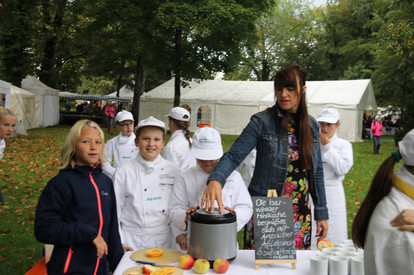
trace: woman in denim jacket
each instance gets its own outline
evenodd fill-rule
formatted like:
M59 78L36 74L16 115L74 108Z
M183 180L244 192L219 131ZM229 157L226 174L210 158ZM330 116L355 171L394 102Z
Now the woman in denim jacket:
M306 70L298 65L290 65L279 70L275 77L274 85L277 102L274 106L252 116L249 123L227 153L223 156L208 179L208 185L204 193L201 204L212 212L214 208L214 202L217 201L220 211L223 209L221 191L226 179L234 169L236 169L253 148L257 147L257 156L254 174L249 186L250 196L267 196L267 191L274 188L279 196L293 197L294 221L296 245L297 249L310 249L311 235L311 213L308 194L311 193L315 208L315 220L317 221L316 236L322 239L326 237L328 227L327 223L328 217L325 194L323 168L321 157L319 127L315 119L308 115L305 98L306 86Z

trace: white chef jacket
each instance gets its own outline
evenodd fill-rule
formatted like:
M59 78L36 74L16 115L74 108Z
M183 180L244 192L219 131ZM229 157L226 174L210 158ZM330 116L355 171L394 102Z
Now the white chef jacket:
M173 186L175 178L180 172L176 165L164 159L160 155L152 162L145 161L139 153L136 158L120 165L116 170L113 179L117 205L118 217L120 225L120 233L123 244L131 247L135 250L153 247L158 247L171 248L171 234L170 221L168 215L168 203Z
M255 147L248 155L240 165L236 169L242 176L243 181L244 181L247 189L249 185L253 175L255 168L256 159L257 151Z
M176 178L171 196L169 204L169 212L170 220L180 229L184 231L186 230L185 219L187 210L193 206L199 206L204 192L209 174L204 171L197 165L185 171ZM249 220L251 218L253 211L252 201L247 189L240 175L237 171L234 171L227 179L222 191L223 205L235 209L237 217L237 231L240 231ZM217 202L215 202L216 206L217 208Z
M353 151L351 143L339 137L335 133L328 144L321 146L321 152L324 172L325 190L329 216L328 225L329 229L326 239L332 243L338 245L344 240L348 239L347 224L346 199L343 185L343 181L347 172L353 167ZM312 221L312 229L317 229L315 220ZM312 249L316 249L316 241L312 243Z
M196 165L196 160L191 153L189 143L185 136L184 130L180 129L174 131L165 147L163 149L161 154L165 159L170 161L174 163L179 167L181 171L183 171Z
M0 161L4 155L4 153L3 153L6 146L5 140L4 138L0 138Z
M122 163L131 159L135 159L140 149L135 145L135 135L133 132L129 137L121 135L123 134L119 132L119 135L111 139L107 142L105 146L106 150L106 155L107 159L103 165L103 172L110 177L112 177L114 173L116 168ZM113 161L112 167L111 164L112 159Z
M392 227L389 222L396 217L403 209L414 209L414 201L394 187L388 195L379 202L374 211L370 219L367 233L365 238L364 255L365 274L373 275L406 274L414 274L414 232L408 231L401 231L396 227ZM414 188L414 175L410 173L402 166L396 174L398 176L412 187Z

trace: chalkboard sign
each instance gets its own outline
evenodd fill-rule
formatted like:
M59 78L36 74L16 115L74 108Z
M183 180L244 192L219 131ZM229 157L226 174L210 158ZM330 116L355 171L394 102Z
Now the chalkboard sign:
M253 202L254 216L253 220L254 228L254 241L256 262L267 263L277 262L278 261L267 261L270 260L282 260L280 262L296 262L296 258L295 239L293 223L293 207L292 198L286 197L253 197ZM259 260L268 260L266 261L257 261Z

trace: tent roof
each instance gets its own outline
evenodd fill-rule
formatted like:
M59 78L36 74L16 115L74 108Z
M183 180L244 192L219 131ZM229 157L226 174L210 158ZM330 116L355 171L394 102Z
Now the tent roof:
M48 95L59 96L59 90L54 89L46 85L34 76L27 75L22 81L21 84L22 88L28 90L33 93L38 94Z
M124 85L120 90L119 93L119 97L121 98L125 98L131 100L133 100L134 92L128 85ZM115 90L115 92L108 94L108 96L115 97L117 96L117 92Z
M191 81L187 87L181 88L181 100L183 104L192 101L196 101L202 103L220 103L243 105L263 105L272 106L275 101L273 86L273 81L237 81L215 80L206 80L202 81ZM334 107L346 109L352 109L357 107L360 109L372 110L377 108L371 82L368 78L361 80L345 80L323 81L306 81L307 90L306 93L308 106L330 103L330 107ZM160 101L167 100L172 100L174 97L174 80L173 78L141 96L145 100L156 99Z
M126 102L130 102L131 100L127 98L119 98L115 96L106 95L94 94L79 94L68 92L60 92L59 96L62 98L69 100L102 100L109 101L107 100L115 101Z

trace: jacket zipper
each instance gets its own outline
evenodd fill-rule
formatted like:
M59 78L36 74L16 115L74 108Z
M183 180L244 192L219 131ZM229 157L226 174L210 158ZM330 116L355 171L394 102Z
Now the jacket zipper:
M92 176L92 172L89 173L89 174L92 185L94 186L97 198L98 208L100 223L98 234L100 236L102 232L103 222L103 217L102 212L101 201L98 187L94 180ZM98 274L97 273L100 261L100 259L98 256L94 273L94 275Z
M72 255L72 246L70 246L68 254L65 262L64 269L63 273L67 273L71 259Z

